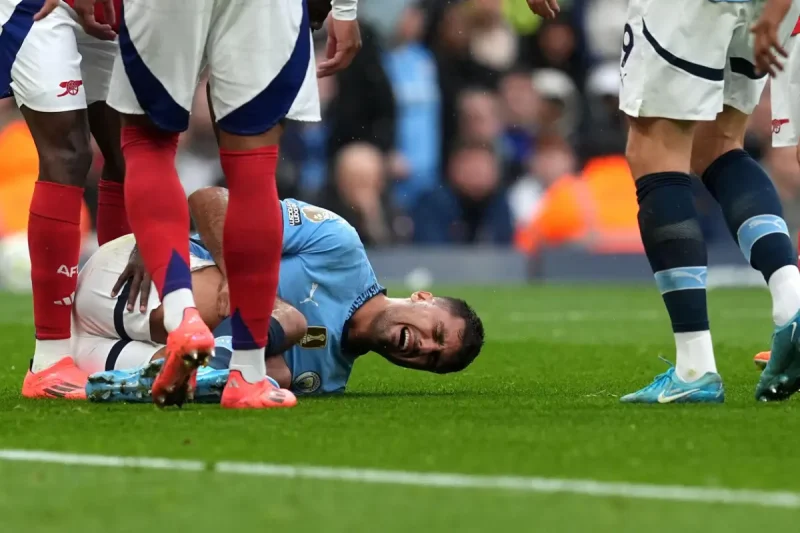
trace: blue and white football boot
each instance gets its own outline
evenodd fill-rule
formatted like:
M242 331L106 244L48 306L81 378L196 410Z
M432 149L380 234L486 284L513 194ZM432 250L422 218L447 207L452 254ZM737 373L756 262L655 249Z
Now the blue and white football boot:
M132 403L152 403L151 389L154 380L164 363L164 359L158 359L138 368L130 370L118 370L98 372L89 376L86 386L86 394L89 401L109 403L117 402ZM228 369L216 369L209 367L200 367L197 371L193 402L198 403L219 403L221 395L227 381L229 373ZM279 388L278 384L273 379L268 377L275 387Z
M760 401L778 401L787 399L800 389L800 312L794 318L785 325L777 327L773 334L770 356L756 388L756 399Z
M721 377L718 373L707 373L697 380L687 383L677 376L674 366L667 359L660 358L671 366L667 371L655 377L652 383L638 391L626 395L620 398L621 403L661 404L676 403L723 403L725 394L723 383Z

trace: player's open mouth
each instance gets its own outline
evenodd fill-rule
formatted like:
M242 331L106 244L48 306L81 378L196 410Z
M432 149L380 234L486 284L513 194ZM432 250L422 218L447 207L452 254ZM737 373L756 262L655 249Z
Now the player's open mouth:
M408 327L402 327L399 338L398 345L401 351L406 351L410 341L410 333Z

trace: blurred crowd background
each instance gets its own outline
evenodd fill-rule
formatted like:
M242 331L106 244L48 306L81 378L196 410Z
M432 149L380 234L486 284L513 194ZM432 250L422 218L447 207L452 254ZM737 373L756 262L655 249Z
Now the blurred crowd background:
M637 227L634 187L624 157L626 122L617 109L620 45L627 0L561 0L562 12L556 20L543 21L530 13L524 0L360 0L363 48L350 69L335 78L319 80L324 119L319 123L290 123L283 137L278 180L281 197L295 197L331 209L353 223L368 246L487 244L511 246L530 254L544 247L572 244L600 252L633 252L642 250ZM30 137L11 99L0 102L0 235L24 230L38 162ZM203 87L198 90L190 128L183 137L177 163L187 194L202 186L224 184ZM797 228L800 174L793 150L771 150L769 99L767 94L752 120L746 148L767 167L785 201L789 221ZM729 237L715 205L698 183L697 193L705 234L710 241ZM86 228L92 227L96 194L92 185L86 192ZM90 183L96 184L102 161L98 152ZM325 33L314 34L322 56Z

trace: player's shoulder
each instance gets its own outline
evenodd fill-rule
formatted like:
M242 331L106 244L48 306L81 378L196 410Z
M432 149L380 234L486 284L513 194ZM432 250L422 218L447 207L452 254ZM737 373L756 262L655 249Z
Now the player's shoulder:
M328 222L342 222L347 223L341 216L327 209L299 200L292 198L288 198L281 201L289 217L289 224L298 226L306 222L313 224L322 224Z
M302 201L290 198L282 201L286 219L285 225L290 229L299 230L306 234L315 234L320 237L335 241L349 248L364 248L361 241L354 227L342 217L333 211Z

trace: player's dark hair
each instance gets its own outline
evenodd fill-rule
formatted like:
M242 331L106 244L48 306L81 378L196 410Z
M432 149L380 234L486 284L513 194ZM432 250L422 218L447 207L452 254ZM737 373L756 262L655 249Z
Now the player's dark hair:
M478 356L484 344L484 328L480 318L472 307L463 300L450 297L437 297L436 300L449 310L453 316L464 319L465 325L461 339L461 346L456 355L455 361L451 364L439 368L437 372L443 374L461 371L470 365Z

